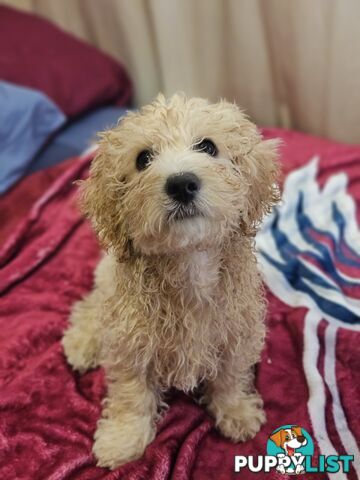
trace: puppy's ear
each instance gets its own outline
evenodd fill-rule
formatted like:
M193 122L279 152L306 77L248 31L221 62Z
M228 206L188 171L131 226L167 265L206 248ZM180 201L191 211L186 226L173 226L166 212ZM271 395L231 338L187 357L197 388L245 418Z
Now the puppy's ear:
M243 213L241 227L244 234L249 235L254 235L258 229L263 216L271 211L272 206L276 204L280 199L280 191L277 183L279 174L278 155L278 151L279 141L275 139L273 140L260 140L245 154L238 160L242 165L242 170L245 181L249 188L246 203L246 207Z
M80 182L80 203L82 211L87 218L89 218L96 233L103 247L106 249L112 248L115 254L120 261L128 259L131 253L131 243L126 233L121 197L123 196L125 184L123 180L114 177L114 167L111 154L111 146L107 144L107 136L104 134L99 146L99 150L92 162L88 179L84 181Z
M276 432L272 435L270 437L271 440L275 443L277 447L279 447L283 445L283 430L279 430L281 431Z

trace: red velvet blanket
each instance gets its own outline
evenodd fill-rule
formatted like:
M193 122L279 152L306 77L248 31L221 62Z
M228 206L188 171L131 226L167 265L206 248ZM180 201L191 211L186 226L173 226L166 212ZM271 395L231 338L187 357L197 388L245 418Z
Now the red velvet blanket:
M360 364L358 320L359 299L360 246L355 207L360 200L360 147L349 147L291 132L266 129L265 137L280 136L284 141L282 156L285 176L291 172L285 183L285 195L299 192L297 207L290 212L279 209L259 238L260 260L269 288L268 336L257 374L257 386L263 396L268 422L252 441L236 445L225 439L214 429L213 422L203 409L182 393L171 392L170 407L158 428L158 435L140 460L126 465L113 472L96 467L91 451L92 439L105 391L103 372L99 369L80 375L72 371L65 361L60 341L72 304L91 288L93 270L99 258L99 248L87 222L83 221L76 207L74 180L86 174L90 158L79 158L72 162L32 206L28 214L8 238L0 253L0 477L5 480L20 479L53 480L127 479L184 479L287 478L276 472L254 474L244 468L239 475L234 472L234 455L265 455L269 436L276 428L290 424L305 428L315 443L314 463L320 454L357 455L356 444L359 440L360 386ZM326 208L311 215L309 197L317 207L322 201L331 205L331 217L327 231L318 227L318 219L327 212ZM348 474L339 472L334 478L356 478L356 457ZM305 478L325 478L325 474L306 474ZM308 163L315 154L321 158Z
M4 195L0 197L1 226L0 229L0 246L4 243L9 236L13 233L23 218L30 210L34 202L48 189L49 185L67 169L72 160L62 162L54 167L39 171L23 178L18 182Z

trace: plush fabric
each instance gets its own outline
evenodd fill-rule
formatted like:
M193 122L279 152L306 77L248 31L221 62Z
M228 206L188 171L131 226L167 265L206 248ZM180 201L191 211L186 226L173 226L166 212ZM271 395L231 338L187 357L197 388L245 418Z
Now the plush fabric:
M113 106L100 107L74 120L64 127L42 150L36 157L29 168L28 172L34 172L39 170L56 164L69 157L78 155L92 144L97 139L97 133L111 127L115 126L117 122L126 112L124 108Z
M234 474L234 455L266 455L266 444L271 433L280 426L294 423L306 429L315 442L315 458L330 446L323 441L329 441L339 454L352 453L351 436L360 441L358 425L360 372L359 331L346 327L339 316L337 327L336 354L327 348L328 330L335 326L323 316L312 335L313 349L305 350L307 339L304 332L310 307L300 304L291 307L291 287L287 292L288 297L278 296L269 289L268 334L261 362L258 367L256 384L264 399L267 422L253 440L235 445L221 436L214 428L212 419L189 397L175 391L168 394L169 409L158 427L158 434L141 459L121 467L113 472L96 467L91 451L96 422L99 417L105 386L102 368L81 375L74 373L65 361L60 342L72 304L91 288L94 268L99 258L99 247L87 222L83 221L75 206L75 187L72 182L86 173L89 161L85 158L74 161L33 206L21 225L8 239L0 254L0 475L3 479L111 480L161 480L170 479L219 480L263 478L275 480L281 477L275 472L254 475L245 470L239 474ZM292 172L308 164L314 155L320 155L316 180L321 188L330 180L333 186L345 176L334 179L334 175L345 172L349 179L347 190L357 208L357 220L359 220L360 184L359 147L350 147L296 133L277 130L264 130L265 137L277 136L283 139L282 160L287 183ZM359 245L354 243L352 253L342 245L334 250L352 258L352 266L347 265L346 275L359 279ZM332 397L334 386L327 376L329 360L336 363L335 377L339 398ZM352 285L347 294L359 299L359 290ZM305 474L306 479L329 478L324 474ZM356 474L353 467L345 478L355 480ZM339 410L344 413L346 422L339 425ZM298 267L293 273L301 280L302 270ZM318 375L308 377L309 365ZM318 419L324 421L324 431L318 428ZM293 252L284 241L286 256ZM295 232L287 232L291 241L295 241ZM334 275L331 269L323 275Z
M66 117L47 96L42 93L32 89L17 86L0 80L0 195L8 189L20 178L29 166L35 155L51 135L64 124Z
M78 115L94 107L115 101L119 105L126 105L130 100L132 88L129 78L123 66L95 48L66 33L45 19L4 6L0 4L0 78L8 81L40 90L48 95L61 109L69 117Z
M4 243L9 236L13 233L26 215L28 214L36 200L42 196L53 182L58 177L67 169L73 160L69 159L53 167L44 169L23 178L18 182L4 195L0 197L0 215L1 219L0 236L0 247Z

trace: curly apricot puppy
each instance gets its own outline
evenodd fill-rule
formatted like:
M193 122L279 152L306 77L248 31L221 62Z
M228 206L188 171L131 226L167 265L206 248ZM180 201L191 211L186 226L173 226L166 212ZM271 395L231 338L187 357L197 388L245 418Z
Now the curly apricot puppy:
M222 101L216 104L178 94L167 100L162 96L138 112L129 113L116 128L102 134L98 153L92 164L89 178L81 186L83 208L107 252L97 268L94 289L85 299L75 305L62 343L71 366L80 371L101 365L105 368L109 388L102 416L98 424L93 450L100 466L112 468L141 456L146 446L153 440L160 407L164 407L163 392L172 386L190 393L201 381L204 386L203 400L221 432L235 442L255 436L265 419L261 399L253 386L253 366L259 359L265 336L264 317L265 305L254 253L253 237L263 216L279 198L277 185L276 141L263 141L257 129L235 105Z

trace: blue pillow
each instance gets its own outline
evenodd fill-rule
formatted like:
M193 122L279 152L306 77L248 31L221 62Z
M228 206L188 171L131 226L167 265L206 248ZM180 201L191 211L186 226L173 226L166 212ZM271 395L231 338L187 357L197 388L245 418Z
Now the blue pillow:
M90 147L93 142L97 140L97 133L115 126L120 118L126 114L126 109L114 106L104 106L84 115L69 123L56 134L43 148L37 155L26 173L31 173L57 164L65 159L81 154L86 148Z
M0 80L0 194L6 192L16 181L20 179L39 150L44 144L51 134L64 124L66 117L48 97L40 92L29 88L21 87Z

